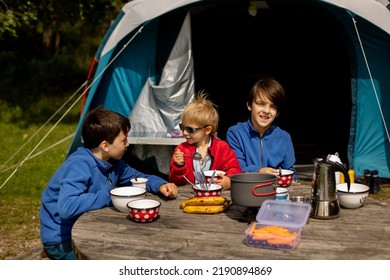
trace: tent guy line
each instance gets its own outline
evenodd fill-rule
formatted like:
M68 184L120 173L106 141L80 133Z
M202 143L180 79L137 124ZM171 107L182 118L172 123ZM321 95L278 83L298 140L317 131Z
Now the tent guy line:
M74 133L68 135L64 138L38 152L32 155L25 160L26 161L32 159L41 154L42 154L47 151L70 139L74 136ZM14 168L20 165L20 163L16 163L18 164L15 164L6 168L0 170L0 173L2 173L9 170Z
M35 137L62 109L68 104L81 89L83 87L87 84L87 81L85 81L79 88L76 92L72 94L72 96L68 98L68 100L61 106L60 106L54 114L37 130L34 133L28 140L23 143L19 148L7 161L2 164L1 165L0 171L3 171L5 167L8 171L9 168L6 168L7 164Z
M74 96L78 94L83 87L89 82L85 81L71 97L44 123L24 144L2 165L2 169L0 171L10 170L8 169L15 167L15 169L3 183L0 187L0 191L6 183L10 180L17 171L19 167L21 167L24 163L26 161L38 155L39 153L32 155L33 153L50 134L54 129L63 119L69 112L79 101L83 96L89 89L99 78L116 59L129 44L138 34L142 32L143 26L141 26L134 36L124 44L122 49L104 69L91 83L91 84L86 87L83 92L73 103L68 109L53 126L42 138L38 143L23 160L19 163L5 169L3 169L13 157L19 153L53 118L58 114L60 110L64 108L66 104L67 104L72 100ZM69 137L73 137L74 133L62 140L60 142L67 140ZM54 145L59 144L58 142Z
M78 103L82 96L82 93L65 112L49 130L41 139L37 144L30 152L20 163L16 164L16 166L14 170L3 183L0 187L0 191L6 183L10 180L17 171L24 163L26 161L36 156L37 155L32 155L34 152L50 134L64 118L74 106ZM52 119L58 114L60 110L64 108L66 104L68 104L77 93L86 85L87 81L85 81L79 88L75 93L73 93L71 97L58 109L57 110L38 130L38 131L33 134L17 151L11 158L12 158L29 142L37 135L39 131L43 129L43 127L47 125L51 119ZM4 163L1 170L5 170L3 168L5 165ZM10 159L5 162L7 163L11 160ZM74 133L70 135L73 137ZM68 135L66 139L69 137Z
M108 66L104 67L102 71L94 78L89 86L84 90L83 95L90 89L93 85L106 71L109 67L119 56L134 39L136 36L142 32L143 26L141 26L134 36L129 39L122 47L122 48L107 65ZM83 108L81 108L81 111L83 111Z
M390 142L390 138L386 122L381 106L378 96L377 90L376 89L368 62L363 45L359 33L355 18L353 16L352 18L353 24L358 38L359 44L361 48L364 59L370 79L373 89L381 116L383 123L387 136L389 142Z

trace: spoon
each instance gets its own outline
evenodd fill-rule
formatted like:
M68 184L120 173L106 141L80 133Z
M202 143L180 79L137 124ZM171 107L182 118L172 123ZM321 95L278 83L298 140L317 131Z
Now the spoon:
M184 153L184 156L192 158L195 160L201 160L202 158L201 154L197 152L192 156L190 155L185 155Z
M193 186L195 186L184 174L183 176L187 182Z
M216 170L214 170L211 177L209 182L209 186L208 186L210 190L210 188L212 183L213 183L216 172Z

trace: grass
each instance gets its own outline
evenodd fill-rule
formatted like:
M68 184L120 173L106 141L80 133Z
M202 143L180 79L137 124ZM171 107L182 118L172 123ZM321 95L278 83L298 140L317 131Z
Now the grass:
M387 203L390 203L390 184L386 179L386 182L382 183L381 184L381 190L378 194L374 195L375 194L371 194L368 196L376 199L379 201Z
M0 144L2 148L0 151L0 186L2 186L0 190L0 260L15 258L19 254L27 252L36 246L40 246L39 233L39 212L41 193L45 187L49 179L65 158L72 138L61 143L62 140L73 134L76 128L77 122L71 123L60 123L38 147L32 155L32 159L24 160L27 156L36 146L53 126L53 123L46 126L14 156L13 156L36 132L41 127L37 125L32 125L25 127L18 124L3 123L0 121L1 125L0 136ZM18 165L22 162L25 162L20 166ZM7 162L11 157L11 161Z

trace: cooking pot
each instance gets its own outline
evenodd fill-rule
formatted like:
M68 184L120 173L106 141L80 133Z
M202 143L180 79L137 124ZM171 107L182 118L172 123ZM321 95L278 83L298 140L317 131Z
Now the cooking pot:
M277 177L275 175L259 173L253 173L249 172L247 173L243 173L235 174L231 176L231 196L232 202L238 205L249 207L260 207L263 201L267 199L275 199L276 195L275 189L276 187L276 181Z

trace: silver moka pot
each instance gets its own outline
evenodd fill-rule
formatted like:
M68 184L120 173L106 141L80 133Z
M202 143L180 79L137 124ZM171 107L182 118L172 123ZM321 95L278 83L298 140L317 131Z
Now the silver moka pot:
M335 175L335 171L343 172L345 180L347 184L348 190L350 189L350 179L347 171L341 163L331 161L327 158L318 158L313 160L314 162L314 170L312 187L311 194L311 203L312 207L310 215L311 217L319 219L333 219L339 217L340 207L339 202L337 197Z

